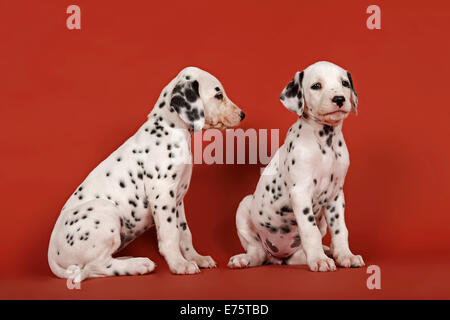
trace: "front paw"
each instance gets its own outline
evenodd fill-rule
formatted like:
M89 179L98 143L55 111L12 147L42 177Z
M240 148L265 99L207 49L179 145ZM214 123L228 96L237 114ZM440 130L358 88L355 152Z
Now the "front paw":
M251 260L249 255L247 254L239 254L230 258L229 262L227 266L230 268L234 269L241 268L246 268L250 266L250 264Z
M318 272L316 271L322 272L333 271L337 270L334 262L333 259L328 258L325 254L323 254L316 257L310 258L307 259L307 263L311 271Z
M187 260L195 262L200 268L212 268L216 267L216 263L212 258L211 256L207 256L198 255L191 257Z
M168 265L172 273L177 274L195 274L200 272L200 270L198 266L195 262L191 261L184 260L180 260L176 262Z
M365 264L362 257L359 255L354 255L351 253L345 253L343 254L338 254L333 256L335 260L339 266L349 268L349 267L354 268L356 268L364 266Z

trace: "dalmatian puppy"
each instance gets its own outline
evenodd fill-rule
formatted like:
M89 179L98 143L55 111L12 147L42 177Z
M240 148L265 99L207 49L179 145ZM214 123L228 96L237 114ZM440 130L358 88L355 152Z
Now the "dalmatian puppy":
M123 257L115 258L111 257L149 228L156 224L159 250L167 262L171 271L176 274L197 274L200 268L215 268L215 261L209 256L201 256L193 247L191 234L186 220L183 198L188 190L192 169L190 142L192 132L206 128L226 128L238 125L245 115L228 97L220 82L212 75L193 66L184 69L164 88L147 120L137 132L92 171L66 202L57 220L50 238L48 257L50 268L55 275L62 278L73 278L76 283L90 277L145 274L154 270L155 264L147 258Z
M253 195L246 196L241 202L238 208L236 218L237 231L242 245L246 252L232 257L227 265L231 268L240 268L260 265L266 263L307 264L312 271L336 271L335 261L342 267L359 267L364 266L363 258L350 252L348 241L348 232L345 224L344 215L345 204L343 186L349 163L349 155L342 132L343 121L352 109L355 114L357 110L357 97L350 73L338 66L329 62L318 62L295 74L294 78L283 91L280 98L286 108L296 113L299 117L289 130L284 143L264 170ZM328 225L331 235L331 248L323 246L321 239L326 233Z

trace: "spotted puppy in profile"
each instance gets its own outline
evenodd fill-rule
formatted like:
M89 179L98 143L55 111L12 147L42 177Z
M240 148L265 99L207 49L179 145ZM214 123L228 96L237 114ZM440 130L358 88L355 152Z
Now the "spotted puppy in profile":
M211 256L201 256L193 247L191 234L186 219L183 199L188 189L192 170L192 157L190 147L191 132L205 128L226 128L238 125L245 114L228 98L220 82L212 75L193 66L182 70L163 90L147 120L137 132L92 171L66 202L57 220L50 238L48 257L50 267L54 274L62 278L73 278L77 282L89 277L144 274L153 271L156 265L147 258L120 257L116 259L112 256L149 228L156 224L159 250L166 260L172 272L178 274L188 274L199 273L199 268L210 268L216 266Z
M360 267L364 265L362 257L351 252L349 247L347 230L344 217L345 204L343 186L349 163L349 155L342 132L343 121L352 109L356 114L357 106L357 97L350 73L338 66L329 62L318 62L295 74L294 78L283 91L280 98L285 107L299 115L298 120L291 126L283 144L265 169L253 194L245 197L238 207L236 218L237 231L245 253L234 256L230 259L228 266L232 268L238 268L261 265L265 262L277 264L284 262L288 264L307 264L312 271L336 271L335 261L342 267ZM322 239L326 233L328 225L331 235L331 245L329 249L322 245ZM328 257L324 250L331 256L334 260Z

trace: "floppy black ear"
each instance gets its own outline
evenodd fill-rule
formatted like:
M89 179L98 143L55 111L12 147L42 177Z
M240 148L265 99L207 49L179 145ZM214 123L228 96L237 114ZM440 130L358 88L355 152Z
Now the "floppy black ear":
M284 89L281 94L280 99L283 104L287 109L296 113L300 116L303 114L304 106L304 99L302 83L304 72L302 71L296 73L294 77Z
M203 102L200 97L199 90L199 84L198 80L192 79L192 76L183 76L177 83L171 93L170 105L179 115L181 119L195 131L201 130L204 126L205 122Z
M357 114L358 97L356 92L354 88L352 77L350 73L350 72L347 71L347 74L350 85L351 93L351 99L352 109L355 114Z

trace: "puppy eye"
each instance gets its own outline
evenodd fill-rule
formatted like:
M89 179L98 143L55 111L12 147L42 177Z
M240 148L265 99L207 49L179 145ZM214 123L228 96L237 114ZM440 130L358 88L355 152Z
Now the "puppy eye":
M219 100L222 100L223 98L223 97L222 93L217 93L214 97Z
M322 87L320 83L314 83L311 87L311 89L316 90L320 90Z
M347 80L343 80L342 83L343 86L349 88L350 88L350 84Z

